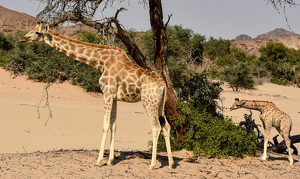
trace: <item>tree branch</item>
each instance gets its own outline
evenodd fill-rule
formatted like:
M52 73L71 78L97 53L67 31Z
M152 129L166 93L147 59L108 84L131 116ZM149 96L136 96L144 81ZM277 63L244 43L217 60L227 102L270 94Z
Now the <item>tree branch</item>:
M282 140L282 142L276 145L276 144L270 148L270 150L277 153L281 153L285 151L286 151L287 147L284 140L283 142ZM294 135L296 136L291 136L290 141L291 139L291 146L294 150L293 154L294 152L294 154L298 154L297 148L295 151L295 146L292 144L297 143L299 143L300 141L300 135ZM275 144L277 140L276 138L278 135L272 139L274 140L274 142ZM275 140L273 139L275 138Z

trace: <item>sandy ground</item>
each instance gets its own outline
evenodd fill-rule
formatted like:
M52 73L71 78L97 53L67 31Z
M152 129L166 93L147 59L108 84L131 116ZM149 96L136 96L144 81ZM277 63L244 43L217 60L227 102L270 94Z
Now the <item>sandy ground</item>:
M300 156L293 155L295 162L294 166L289 165L286 154L268 153L270 157L267 161L260 161L261 151L254 157L247 157L243 159L215 159L199 158L193 163L185 162L185 159L193 156L191 152L185 151L173 152L175 164L173 170L169 170L167 158L165 153L160 153L158 157L158 163L153 171L149 171L151 154L147 152L148 146L148 141L152 139L152 135L148 134L150 130L150 125L145 111L140 103L129 104L118 102L118 112L116 140L115 148L117 157L112 166L95 167L94 164L97 158L101 140L102 133L103 101L102 96L84 92L82 88L65 83L53 84L49 89L49 103L53 118L49 118L49 107L43 108L46 102L44 95L46 84L26 80L26 75L12 79L8 72L0 68L0 178L275 178L300 178ZM223 106L229 109L235 98L265 100L273 101L277 107L291 116L293 121L293 127L291 135L296 135L300 133L300 89L298 88L280 86L272 84L265 84L252 91L233 92L230 88L225 86L221 96L224 97ZM243 114L248 112L244 109L229 112L226 108L222 113L233 117L234 123L243 120ZM138 151L142 151L146 159L131 157L136 155ZM257 112L253 112L253 118L261 125ZM271 138L277 134L274 128L271 132ZM36 111L40 103L40 114ZM296 147L300 152L300 143ZM279 142L283 139L279 137ZM107 142L106 148L109 148Z

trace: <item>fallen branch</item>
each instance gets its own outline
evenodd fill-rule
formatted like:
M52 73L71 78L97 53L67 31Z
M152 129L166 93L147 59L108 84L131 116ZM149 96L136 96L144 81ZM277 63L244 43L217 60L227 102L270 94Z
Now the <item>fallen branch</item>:
M197 160L199 156L197 155L183 160L185 162L193 163Z
M281 153L286 151L287 147L284 140L280 143L278 143L277 138L280 135L278 135L273 138L273 140L275 145L270 147L269 150L270 150L277 153ZM300 135L294 135L296 136L292 136L290 137L291 143L291 147L294 151L293 152L294 154L298 155L298 151L294 145L296 143L300 142Z

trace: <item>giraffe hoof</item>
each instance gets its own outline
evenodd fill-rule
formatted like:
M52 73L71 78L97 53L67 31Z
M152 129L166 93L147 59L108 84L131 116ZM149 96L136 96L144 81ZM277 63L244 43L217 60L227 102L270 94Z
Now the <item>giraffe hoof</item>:
M268 157L263 157L260 159L264 160L267 160Z
M149 170L153 170L154 166L150 166L149 169Z
M101 165L97 163L93 166L102 167L102 165Z

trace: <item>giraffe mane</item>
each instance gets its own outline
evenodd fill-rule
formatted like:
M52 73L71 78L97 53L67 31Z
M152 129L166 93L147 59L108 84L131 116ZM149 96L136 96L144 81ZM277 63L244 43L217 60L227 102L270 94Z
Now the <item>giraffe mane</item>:
M117 47L108 46L95 44L91 44L86 42L83 42L69 38L62 35L58 33L51 30L49 30L48 33L52 34L62 39L64 39L68 41L70 41L77 44L81 44L87 46L97 48L112 49L120 51L122 54L123 52L123 55L127 57L127 56L124 50L121 49Z
M272 103L274 103L270 101L256 100L241 100L241 101L254 102L261 102Z
M267 104L276 106L272 101L268 101L258 100L240 100L243 101L248 102L261 103L259 102L267 103Z

